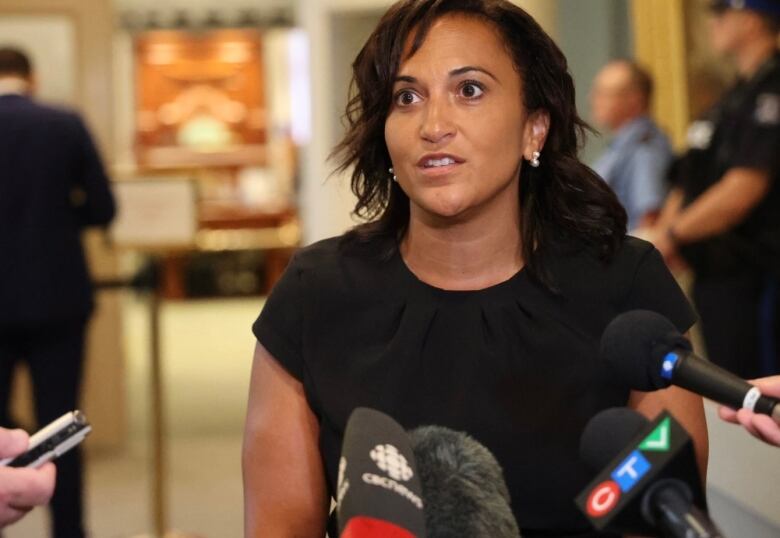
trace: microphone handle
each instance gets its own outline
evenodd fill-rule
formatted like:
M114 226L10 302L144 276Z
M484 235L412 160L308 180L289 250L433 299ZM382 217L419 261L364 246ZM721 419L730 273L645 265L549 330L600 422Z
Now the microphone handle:
M758 389L746 381L709 361L690 353L685 353L678 362L673 372L672 379L673 384L735 409L748 408L755 412L771 416L780 424L780 408L776 399L760 395Z
M693 505L690 499L690 492L685 484L675 480L658 483L648 494L655 521L662 531L664 536L670 538L725 538L706 513Z

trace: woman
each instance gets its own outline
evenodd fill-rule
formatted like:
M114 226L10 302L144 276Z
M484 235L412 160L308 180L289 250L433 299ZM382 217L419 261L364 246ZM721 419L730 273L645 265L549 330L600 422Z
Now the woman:
M351 184L358 197L356 212L370 220L344 236L320 242L297 253L252 329L258 339L253 368L243 456L247 536L323 536L346 420L357 405L385 411L407 428L431 423L468 432L492 451L504 468L515 515L524 535L589 536L589 527L572 500L593 475L578 462L577 447L584 424L600 409L627 404L649 416L669 407L695 437L703 469L706 464L706 435L700 399L677 389L641 395L612 385L598 361L598 342L605 325L619 312L640 307L660 311L684 331L694 322L693 313L656 252L647 243L625 238L625 213L603 182L576 159L578 136L584 125L575 112L573 84L562 53L529 15L503 0L408 0L394 5L382 19L354 63L355 96L348 108L349 130L339 149L343 167L355 166Z

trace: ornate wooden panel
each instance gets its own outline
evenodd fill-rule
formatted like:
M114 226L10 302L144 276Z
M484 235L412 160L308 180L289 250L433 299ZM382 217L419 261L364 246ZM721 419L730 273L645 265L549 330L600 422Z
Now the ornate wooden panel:
M265 160L266 116L262 59L262 39L259 31L244 29L222 29L201 32L189 31L155 31L139 34L136 38L136 135L138 162L144 168L166 168L228 166L263 164Z

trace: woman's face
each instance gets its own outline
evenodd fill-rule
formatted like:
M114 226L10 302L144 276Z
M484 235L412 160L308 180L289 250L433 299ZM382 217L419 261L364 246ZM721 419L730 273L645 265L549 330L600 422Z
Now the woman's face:
M413 205L432 216L447 217L466 216L468 212L485 206L503 196L510 196L517 200L517 184L523 157L530 158L533 151L540 149L547 131L547 115L536 114L529 122L522 101L522 81L497 29L481 20L460 15L447 15L434 22L419 50L411 58L405 55L399 68L393 90L393 104L385 124L385 139L398 181Z

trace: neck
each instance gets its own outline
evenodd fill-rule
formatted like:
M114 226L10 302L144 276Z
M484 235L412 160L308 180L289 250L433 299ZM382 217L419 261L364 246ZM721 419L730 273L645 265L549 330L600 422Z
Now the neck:
M401 254L409 269L421 280L435 287L451 290L473 290L482 289L508 280L523 267L521 243L518 181L507 195L497 197L489 207L477 208L468 217L457 217L457 223L448 218L430 216L417 206L411 205L409 229L401 244Z
M15 76L0 76L0 95L9 94L27 95L29 91L29 84L27 80L21 77Z
M777 46L776 42L774 38L765 37L765 38L749 41L736 53L736 63L738 72L741 77L746 78L751 78L769 58L775 53Z

